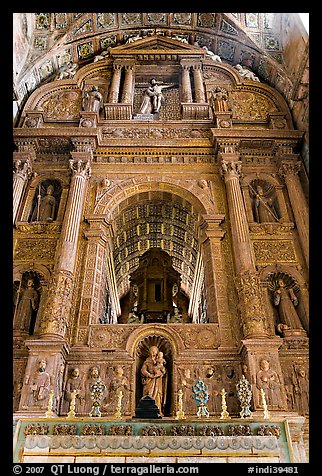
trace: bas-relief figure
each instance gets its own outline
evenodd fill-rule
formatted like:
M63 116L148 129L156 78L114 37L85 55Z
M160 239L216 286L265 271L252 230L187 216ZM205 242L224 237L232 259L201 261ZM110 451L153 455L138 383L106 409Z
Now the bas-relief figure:
M15 311L14 324L14 329L29 332L32 316L33 312L38 310L39 303L39 299L38 292L34 288L34 283L33 279L28 279L26 287L21 290L17 297L17 303Z
M68 406L66 410L68 413L70 403L72 399L72 392L76 390L76 413L84 413L85 409L85 395L84 380L84 376L81 376L79 368L75 366L75 368L71 370L70 375L68 379L65 387L64 398L68 402Z
M275 408L282 408L281 391L281 384L280 379L276 371L270 368L270 362L263 358L260 362L260 369L257 373L256 378L256 385L258 390L263 389L265 393L266 400L268 405Z
M194 383L196 379L191 376L191 368L186 368L184 369L179 369L179 374L181 378L178 383L178 388L183 391L183 409L186 414L190 413L191 414L195 413L195 402L193 396L192 388Z
M54 221L55 212L56 200L53 194L54 193L54 189L53 185L49 185L46 190L46 194L42 197L41 196L40 191L37 198L37 203L33 212L31 221Z
M28 384L29 389L29 393L28 406L39 406L44 407L46 404L46 400L48 396L50 388L51 383L49 374L46 370L47 364L46 360L43 359L38 362L38 368L30 378Z
M146 89L144 97L140 107L139 114L155 114L159 112L162 104L164 100L164 95L163 97L162 90L164 89L173 87L173 84L166 85L159 83L153 78L150 81L150 86Z
M221 401L220 392L223 386L222 382L222 378L220 374L217 370L212 367L208 367L206 371L206 375L205 376L204 381L208 388L209 392L208 410L218 415L221 411Z
M298 412L302 415L308 414L309 408L309 383L307 373L304 367L300 366L295 369L296 376L295 395L295 405Z
M159 350L157 346L152 346L149 350L149 355L144 362L141 368L141 379L143 387L143 397L147 395L153 398L160 411L160 414L163 415L166 402L167 378L166 360L163 357L163 353Z
M228 103L228 93L226 89L221 87L217 87L212 91L211 98L211 103L215 112L228 112L229 108Z
M107 378L107 381L110 380L110 382L107 387L107 395L105 401L102 406L102 411L112 414L116 412L118 401L118 395L121 390L123 394L122 405L122 413L128 410L129 400L129 392L131 391L130 384L128 378L124 374L124 370L122 366L118 365L113 371L113 375L111 379Z

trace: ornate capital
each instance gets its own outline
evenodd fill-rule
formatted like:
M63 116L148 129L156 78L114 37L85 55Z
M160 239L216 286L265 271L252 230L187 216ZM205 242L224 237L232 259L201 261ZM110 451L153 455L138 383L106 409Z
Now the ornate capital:
M85 178L89 178L91 175L91 168L90 161L88 160L84 160L80 159L78 160L70 159L69 162L73 175L79 175L84 177Z
M237 178L241 177L241 170L242 162L240 161L233 161L233 160L229 162L225 160L221 160L221 172L222 176L227 177L237 177Z
M14 175L19 176L24 180L26 180L31 177L32 173L32 166L31 162L29 158L23 159L18 158L14 158L13 169L13 171Z
M297 175L301 168L301 163L300 161L296 162L287 161L283 161L281 164L278 172L280 176L284 179L288 176L293 175Z

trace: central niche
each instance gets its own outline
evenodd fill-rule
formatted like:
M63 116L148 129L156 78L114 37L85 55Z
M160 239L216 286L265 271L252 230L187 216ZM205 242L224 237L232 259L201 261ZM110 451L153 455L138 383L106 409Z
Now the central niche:
M142 255L139 259L139 267L130 275L130 288L131 292L130 297L131 302L136 312L140 317L144 323L157 322L163 323L168 322L175 314L178 307L177 300L181 282L180 275L172 266L172 259L168 253L158 248L151 248Z

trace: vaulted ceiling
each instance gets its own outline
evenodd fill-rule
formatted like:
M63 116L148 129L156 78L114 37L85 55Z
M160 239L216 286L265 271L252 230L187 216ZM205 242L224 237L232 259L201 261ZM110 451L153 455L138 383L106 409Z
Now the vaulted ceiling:
M136 13L13 13L14 93L17 100L21 101L40 85L56 78L59 71L68 65L77 63L78 67L93 61L95 56L110 46L122 45L132 36L138 35L144 37L151 35L177 36L192 44L196 41L201 46L205 46L220 56L223 61L233 65L240 63L252 68L260 79L278 89L289 102L296 98L298 86L304 71L306 58L296 62L302 64L295 73L287 53L290 29L301 24L298 14L271 13Z

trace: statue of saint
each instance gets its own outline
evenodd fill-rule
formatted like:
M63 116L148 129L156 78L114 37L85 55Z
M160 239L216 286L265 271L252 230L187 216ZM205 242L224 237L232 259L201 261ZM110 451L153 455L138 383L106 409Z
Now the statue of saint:
M37 205L34 210L32 217L32 221L53 221L54 219L56 200L53 195L54 189L53 185L48 185L46 193L42 198L39 191Z
M158 83L153 77L150 81L150 86L146 89L141 106L139 112L141 114L154 114L159 112L162 104L164 100L164 95L163 97L162 90L164 89L173 87L172 83L169 85L165 85Z
M34 287L34 283L32 279L27 279L27 287L24 288L19 296L18 294L18 301L15 314L14 325L14 329L29 332L32 317L32 313L38 309L39 301L38 294Z
M103 105L103 97L99 90L97 86L94 85L90 91L85 91L83 94L83 100L82 107L83 105L83 110L87 112L95 112L99 113L99 112Z
M295 308L298 304L298 299L295 294L292 288L287 289L283 280L279 278L278 285L274 292L273 299L274 306L278 306L280 322L285 325L292 329L303 329L300 319L297 312Z
M149 355L144 362L141 369L141 373L143 388L143 397L147 395L153 398L160 411L160 414L163 415L166 401L167 376L166 363L162 352L160 352L157 346L152 346L149 350Z
M272 198L266 198L263 189L260 185L256 187L254 202L255 221L258 223L274 222L278 221L278 217L275 208L273 204Z
M277 408L281 408L280 380L278 375L276 371L270 369L270 364L268 360L262 359L260 362L260 369L257 374L257 386L258 390L263 389L265 393L267 404L273 406Z
M46 369L47 364L46 360L42 359L38 364L38 368L31 379L29 384L30 392L29 405L43 405L49 393L50 387L50 376Z

